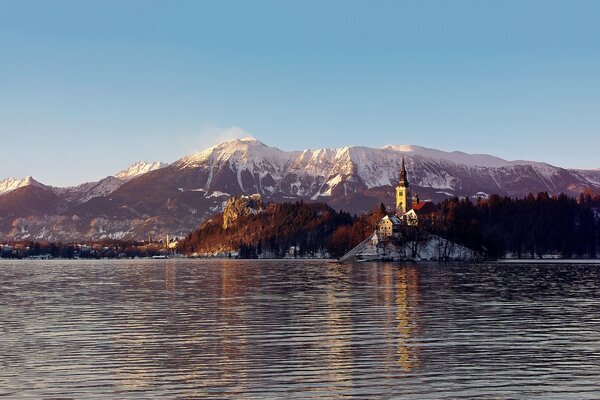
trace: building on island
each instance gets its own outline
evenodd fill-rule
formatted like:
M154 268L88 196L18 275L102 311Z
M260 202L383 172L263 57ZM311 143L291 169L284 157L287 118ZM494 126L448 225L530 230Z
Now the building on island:
M371 245L373 246L377 246L379 244L379 240L378 231L376 230L371 237Z
M395 215L387 215L380 219L377 226L377 236L378 240L384 240L388 238L399 237L402 226L418 226L425 221L434 221L438 209L432 201L422 201L417 194L413 197L409 188L409 183L404 159L403 157L398 185L395 190L396 196L396 211Z
M452 242L428 229L432 225L440 218L440 212L432 201L422 201L416 193L413 198L410 192L405 163L403 158L398 184L395 191L396 196L395 201L396 209L394 214L383 215L379 220L372 235L365 239L339 259L339 262L364 261L432 260L471 260L478 259L477 252L457 243Z
M438 210L435 204L431 201L420 201L420 200L417 194L413 200L413 203L411 209L416 215L419 221L430 220L428 221L433 222L437 214Z
M384 238L396 236L399 236L400 232L401 222L399 218L395 215L387 215L379 220L377 228L377 233L380 238Z

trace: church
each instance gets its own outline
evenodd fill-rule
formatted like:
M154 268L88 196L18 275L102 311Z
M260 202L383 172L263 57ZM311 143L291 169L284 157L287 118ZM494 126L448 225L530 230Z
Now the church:
M405 162L403 157L398 184L395 191L396 197L395 203L396 207L395 215L389 215L385 216L378 222L377 235L380 239L399 236L401 226L417 226L426 219L434 216L437 210L433 202L429 201L421 201L418 195L412 196L409 187L409 183L405 166Z

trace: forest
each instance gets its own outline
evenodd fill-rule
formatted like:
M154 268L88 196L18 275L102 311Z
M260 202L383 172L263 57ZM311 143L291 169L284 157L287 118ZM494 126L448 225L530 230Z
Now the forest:
M546 193L540 193L536 196L530 194L524 198L518 199L493 195L488 198L470 199L449 198L438 204L438 213L404 234L413 238L417 232L422 237L428 234L435 234L484 253L487 258L501 258L507 256L530 258L550 255L565 258L595 258L598 253L600 234L600 221L597 214L600 209L600 196L594 197L590 194L582 194L577 200L565 195L551 196ZM245 258L290 256L293 248L293 256L304 257L326 254L338 258L374 232L378 220L388 212L383 204L375 210L358 216L335 210L323 203L296 202L279 204L272 203L262 212L239 217L228 229L223 228L223 215L219 214L209 220L179 243L178 250L186 254L197 254L239 252L240 257Z
M328 243L334 232L342 226L351 226L356 218L347 213L336 211L324 203L312 203L296 202L294 203L270 203L263 212L241 216L224 229L223 223L224 219L222 213L203 223L201 227L188 235L184 240L179 242L178 250L187 254L200 253L227 253L239 250L241 258L253 258L264 256L268 253L270 257L280 258L288 254L291 247L295 248L296 256L313 256L328 249Z
M568 258L597 258L600 233L600 222L598 218L600 207L600 198L582 194L577 200L566 195L550 196L543 191L536 196L531 194L521 199L515 199L493 195L486 199L479 199L474 203L467 199L447 199L440 204L440 220L432 226L433 231L438 232L443 236L472 248L476 246L485 246L490 257L496 258L504 257L508 254L518 258L531 258L552 255Z

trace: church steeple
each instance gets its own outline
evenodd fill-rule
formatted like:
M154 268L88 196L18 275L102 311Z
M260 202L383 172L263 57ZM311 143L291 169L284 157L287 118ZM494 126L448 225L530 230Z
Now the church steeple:
M407 173L405 168L405 164L404 157L402 159L402 163L399 181L399 186L401 187L405 187L405 188L409 187L409 183L407 177Z
M408 188L409 184L406 171L404 157L402 160L402 166L400 174L398 186L396 188L396 215L401 216L409 210L410 205L410 193Z

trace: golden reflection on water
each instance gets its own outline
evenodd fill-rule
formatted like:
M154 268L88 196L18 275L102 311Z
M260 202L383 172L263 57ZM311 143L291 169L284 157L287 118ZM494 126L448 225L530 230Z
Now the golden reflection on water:
M238 266L223 262L221 266L221 288L219 313L219 323L223 326L219 341L221 365L219 369L221 373L221 380L225 382L234 383L233 391L242 390L241 384L248 380L248 340L249 320L243 298L249 283L247 274L241 273Z
M419 361L418 352L414 343L417 336L418 324L417 317L419 288L418 283L419 274L417 268L411 268L403 267L397 269L396 294L396 315L398 338L397 354L398 356L398 363L404 371L409 371L419 366Z
M389 346L386 358L390 370L394 370L398 366L405 372L411 371L419 365L418 352L415 345L418 331L418 317L419 277L418 268L387 263L375 269L377 276L376 283L380 289L377 293L377 298L381 300L386 312L385 325L386 343L396 343L396 346Z
M331 283L327 285L325 296L326 308L325 333L326 352L323 361L325 365L326 374L329 385L328 389L335 392L344 384L347 386L352 382L351 368L350 367L353 363L353 356L351 346L352 319L349 310L348 301L351 300L351 287L345 284L346 272L339 268L327 268L326 273L327 281Z

